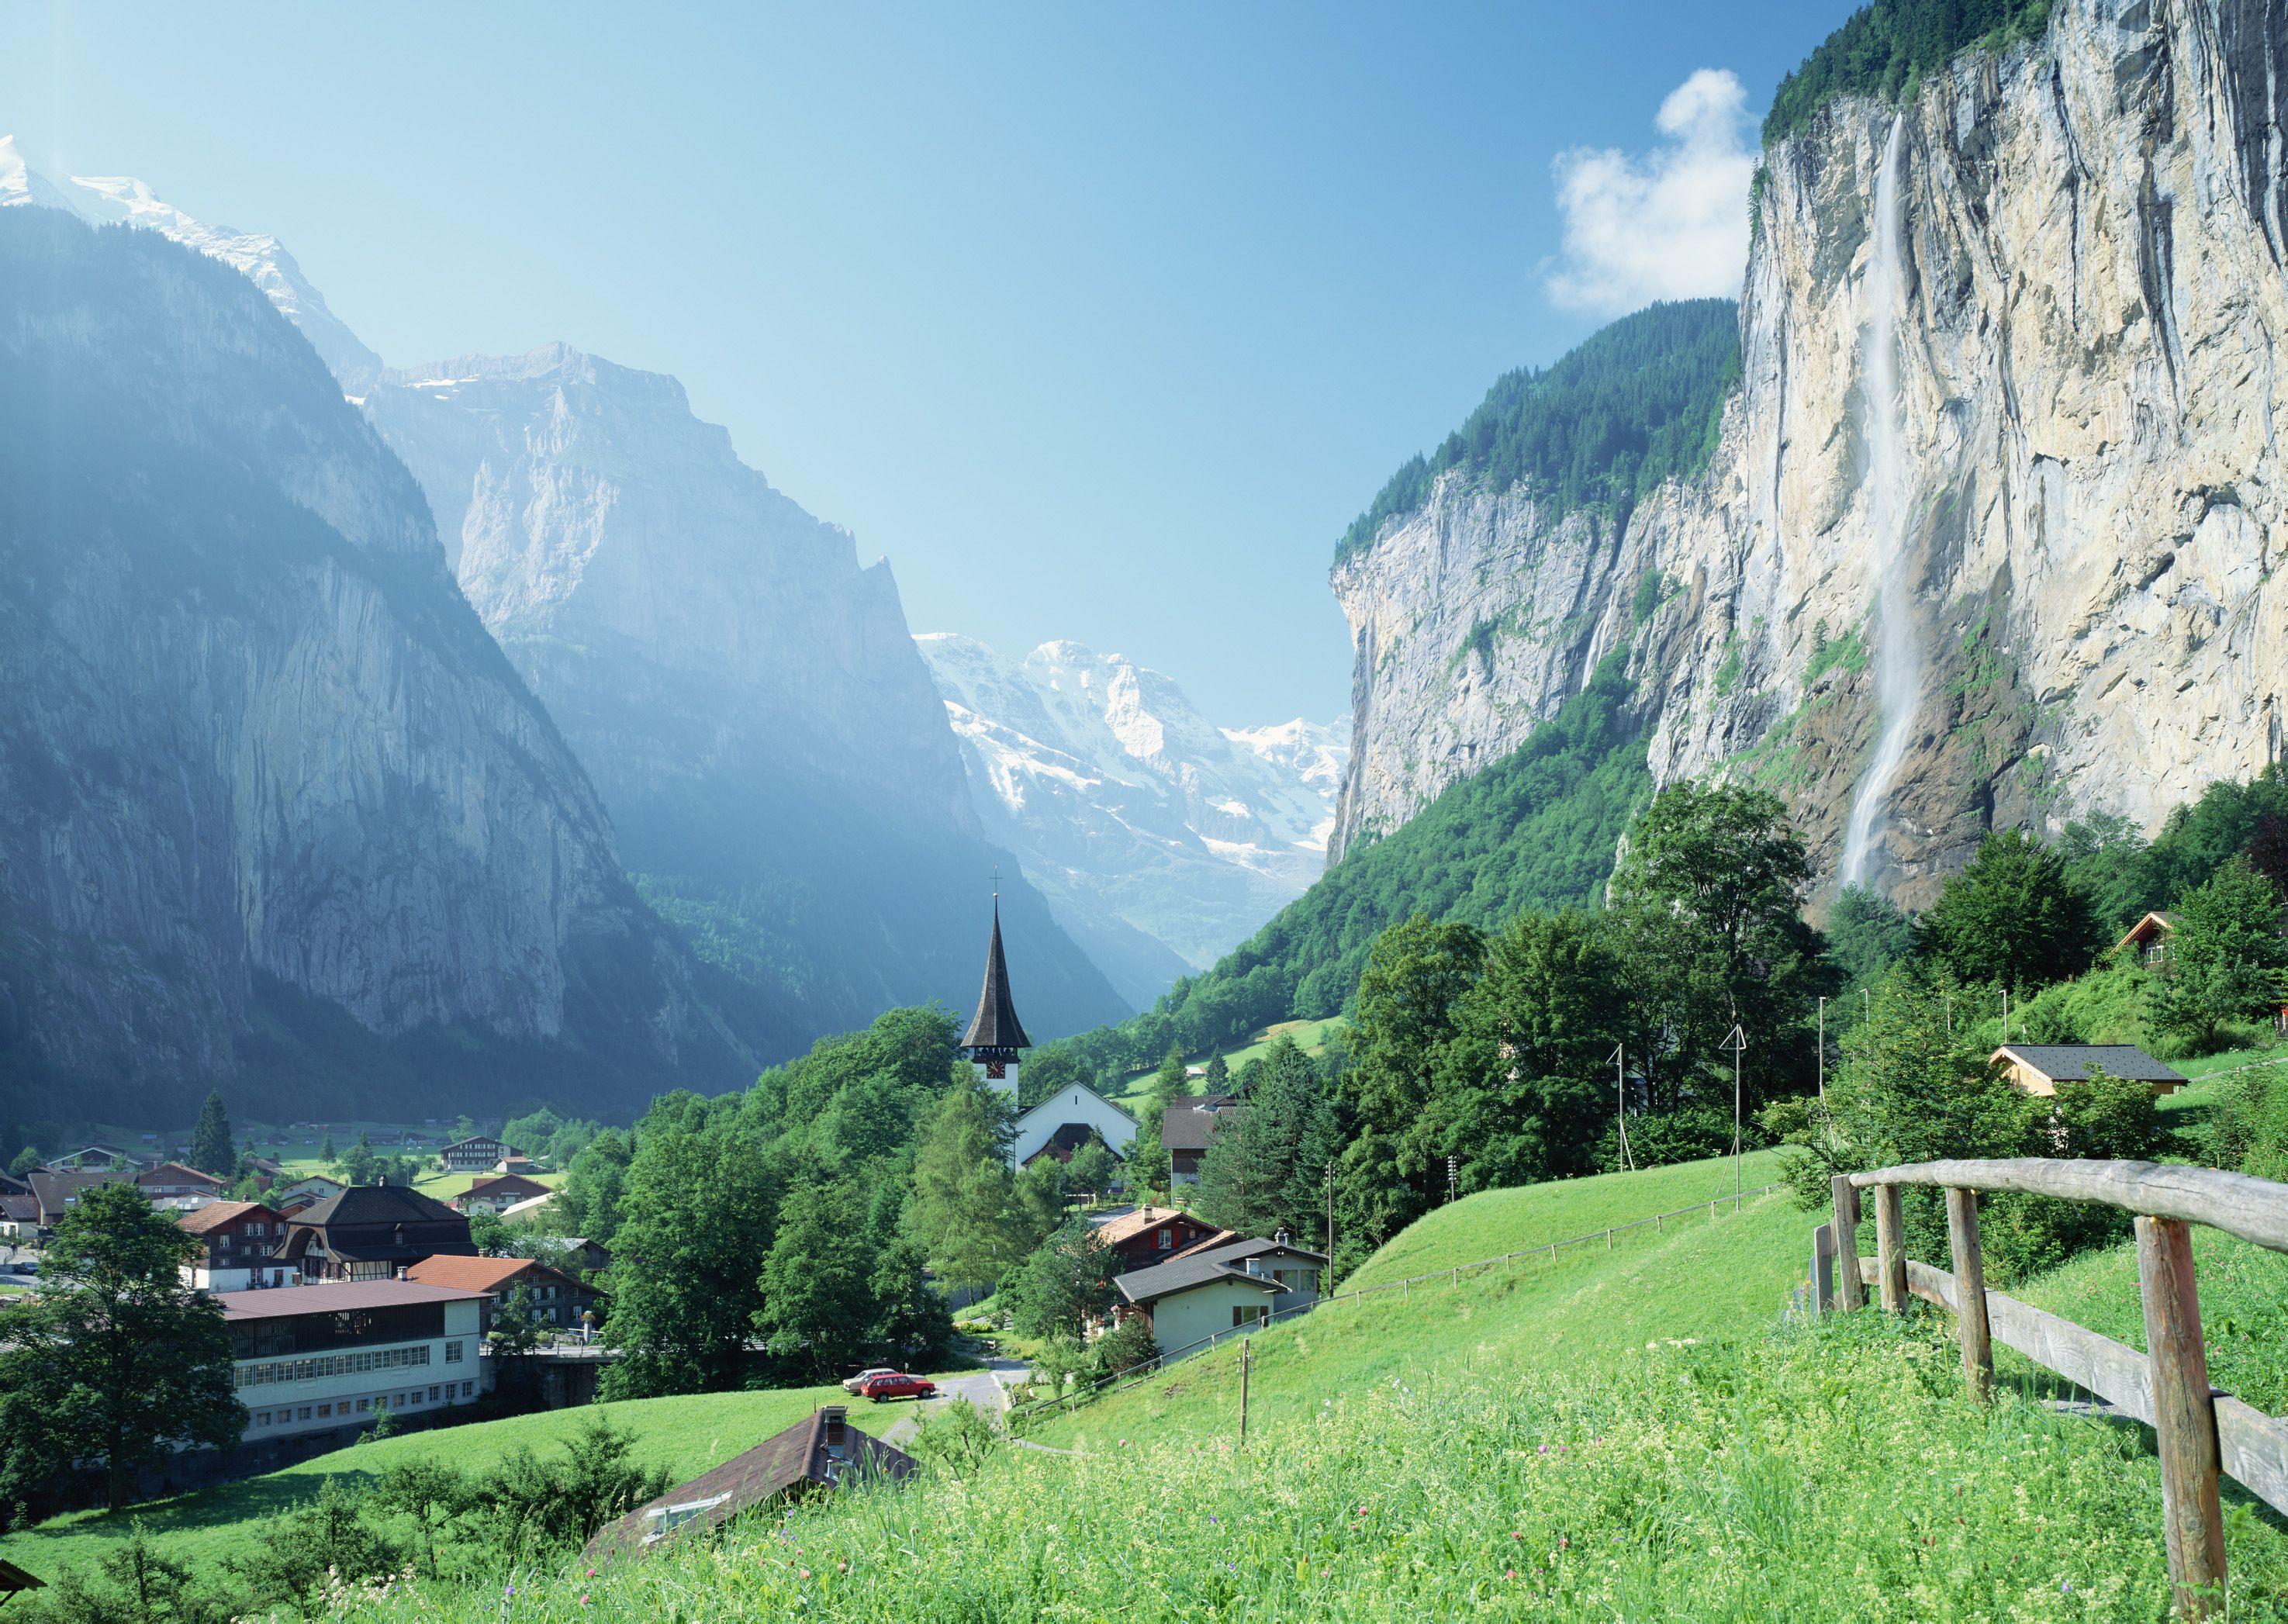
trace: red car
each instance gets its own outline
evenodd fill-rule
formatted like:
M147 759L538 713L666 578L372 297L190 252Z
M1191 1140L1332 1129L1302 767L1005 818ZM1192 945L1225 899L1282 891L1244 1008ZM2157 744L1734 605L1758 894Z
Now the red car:
M877 1402L899 1398L912 1398L918 1400L934 1398L937 1390L933 1382L908 1374L891 1373L870 1376L858 1389L859 1395Z

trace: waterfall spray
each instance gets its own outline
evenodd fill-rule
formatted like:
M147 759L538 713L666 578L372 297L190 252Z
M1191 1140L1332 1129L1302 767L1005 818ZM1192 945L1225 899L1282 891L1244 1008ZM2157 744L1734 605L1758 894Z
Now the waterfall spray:
M1869 312L1862 372L1864 432L1869 452L1868 488L1871 541L1880 557L1873 654L1880 725L1875 752L1851 805L1840 873L1845 883L1864 883L1874 832L1886 809L1888 792L1911 741L1924 671L1923 654L1914 624L1913 577L1906 532L1906 492L1899 422L1898 318L1903 290L1900 186L1905 121L1903 114L1893 122L1883 154L1876 188L1874 239L1865 283Z

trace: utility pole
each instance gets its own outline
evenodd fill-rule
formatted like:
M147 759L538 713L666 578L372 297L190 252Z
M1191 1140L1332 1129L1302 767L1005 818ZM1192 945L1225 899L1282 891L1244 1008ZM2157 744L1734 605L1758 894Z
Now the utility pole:
M1818 1000L1818 1050L1817 1065L1818 1095L1823 1108L1826 1104L1824 1087L1824 1027L1823 1024L1825 995L1821 995Z
M1458 1157L1450 1153L1447 1158L1448 1188L1447 1203L1450 1204L1456 1198L1458 1181Z
M1617 1120L1618 1127L1620 1156L1624 1170L1634 1170L1633 1158L1626 1134L1626 1098L1624 1045L1617 1042L1613 1056L1617 1070Z
M2006 984L2001 988L2001 1041L2006 1044L2009 1041L2008 1010L2008 988Z
M1241 1387L1240 1391L1238 1446L1243 1449L1245 1446L1248 1417L1250 1378L1251 1367L1251 1335L1243 1335L1240 1361Z
M1327 1266L1331 1271L1334 1253L1334 1221L1332 1202L1334 1162L1331 1158L1326 1164L1324 1174Z
M1744 1028L1736 1021L1728 1044L1735 1055L1735 1137L1733 1153L1736 1172L1736 1211L1744 1195L1744 1176L1741 1160L1742 1149L1742 1105L1743 1094L1741 1065L1745 1042Z

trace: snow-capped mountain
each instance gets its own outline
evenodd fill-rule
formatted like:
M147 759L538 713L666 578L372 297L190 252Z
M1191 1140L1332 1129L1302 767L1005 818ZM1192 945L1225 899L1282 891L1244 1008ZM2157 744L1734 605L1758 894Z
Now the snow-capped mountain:
M302 333L336 376L350 383L381 370L382 360L336 316L290 254L273 236L209 226L157 198L144 182L130 178L70 177L66 183L51 180L27 163L12 136L0 137L0 206L28 205L61 209L95 225L122 224L151 230L232 266L246 275Z
M1017 853L1028 876L1049 895L1059 916L1130 999L1147 1003L1177 975L1208 966L1302 891L1319 875L1347 757L1346 728L1298 721L1252 729L1222 729L1209 722L1170 677L1116 654L1100 654L1070 640L1045 643L1019 662L958 633L917 637L960 739L979 811L994 839Z

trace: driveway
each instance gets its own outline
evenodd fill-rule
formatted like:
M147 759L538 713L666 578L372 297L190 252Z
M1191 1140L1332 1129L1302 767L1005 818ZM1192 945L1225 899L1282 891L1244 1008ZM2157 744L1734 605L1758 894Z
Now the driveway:
M1023 1361L997 1357L988 1359L983 1368L937 1379L938 1397L902 1418L882 1435L883 1440L896 1446L908 1441L918 1429L922 1410L939 1407L957 1399L970 1402L997 1420L1009 1407L1008 1389L1025 1379L1028 1368Z

